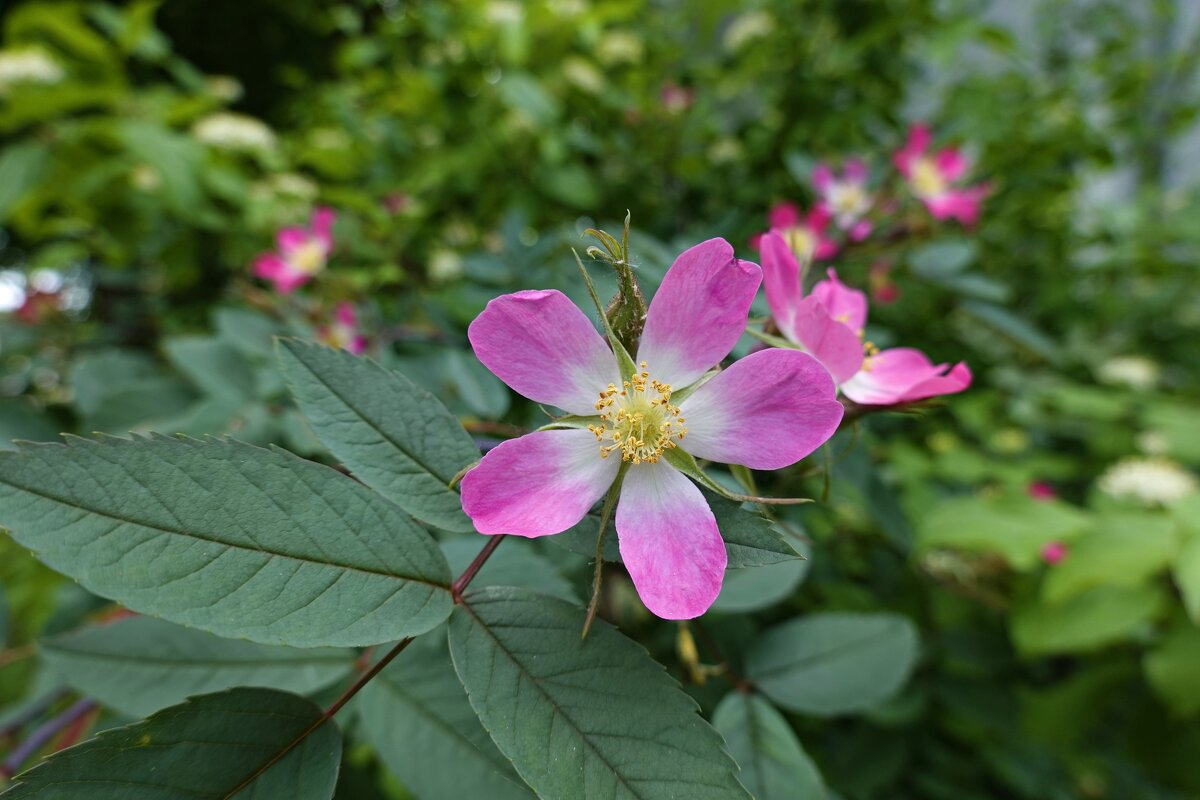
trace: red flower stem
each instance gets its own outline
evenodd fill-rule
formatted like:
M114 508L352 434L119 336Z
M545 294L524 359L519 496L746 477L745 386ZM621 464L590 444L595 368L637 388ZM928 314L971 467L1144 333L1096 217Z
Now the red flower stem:
M7 725L0 730L0 740L9 737L44 713L67 693L65 689L60 688L47 693L9 721Z
M501 542L507 536L502 534L492 536L484 547L462 574L454 582L451 588L451 593L456 603L461 602L461 596L470 583Z
M86 698L78 701L56 717L49 720L33 731L29 737L10 754L0 767L0 776L7 780L17 774L23 764L60 732L98 707L96 701Z

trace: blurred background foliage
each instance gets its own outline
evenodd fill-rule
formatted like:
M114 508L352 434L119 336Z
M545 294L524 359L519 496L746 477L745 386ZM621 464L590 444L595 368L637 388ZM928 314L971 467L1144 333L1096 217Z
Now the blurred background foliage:
M424 382L482 436L535 424L541 412L509 394L470 354L464 327L492 296L521 288L558 288L583 299L570 250L592 223L614 229L631 209L634 251L649 289L683 246L722 235L752 259L748 241L776 201L811 202L810 170L817 160L865 156L879 181L912 121L929 121L940 139L965 143L992 190L977 228L939 224L906 208L904 234L852 246L835 262L844 280L866 288L884 274L897 300L874 304L869 339L922 347L937 360L970 362L976 385L930 412L871 416L837 437L828 457L760 489L824 498L783 521L812 544L808 570L778 570L723 603L711 616L712 636L735 662L762 627L811 611L892 609L921 627L920 666L900 697L858 716L788 715L834 798L1179 798L1200 796L1200 503L1194 486L1200 462L1200 280L1200 5L1190 0L758 0L483 1L143 0L121 4L24 0L0 6L0 440L48 440L61 431L224 433L322 458L321 447L290 407L272 355L272 334L318 335L339 302L355 302L373 356ZM97 603L0 539L0 705L17 700L41 679L22 647L94 614ZM281 299L252 278L249 266L281 226L305 223L317 203L338 210L333 266L299 294ZM699 682L671 629L615 602L608 612L689 685L708 713L722 696L718 681ZM349 750L354 797L405 797L368 754ZM587 566L551 549L551 559L582 590Z

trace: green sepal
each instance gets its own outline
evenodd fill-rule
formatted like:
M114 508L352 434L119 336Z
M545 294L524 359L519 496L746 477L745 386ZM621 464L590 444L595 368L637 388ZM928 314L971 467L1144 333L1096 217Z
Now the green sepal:
M617 361L620 372L623 380L631 378L637 371L634 361L611 327L604 308L593 283L577 253L573 250L576 261L589 293L598 313L606 335Z

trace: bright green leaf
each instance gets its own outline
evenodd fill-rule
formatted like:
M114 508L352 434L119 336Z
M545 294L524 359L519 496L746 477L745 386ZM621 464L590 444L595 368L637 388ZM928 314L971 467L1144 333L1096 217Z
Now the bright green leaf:
M479 458L479 451L458 422L433 395L395 372L389 371L372 361L343 351L290 339L279 340L278 351L298 404L320 439L359 478L417 518L441 528L458 532L474 532L473 526L462 510L459 495L447 486L459 471Z
M516 588L493 588L471 593L450 619L450 645L455 667L485 728L525 781L543 798L573 800L622 798L644 800L679 798L683 792L691 800L748 797L735 778L735 765L722 748L720 737L698 715L696 705L646 652L605 623L597 620L586 639L580 637L585 613L570 604Z
M795 619L768 630L752 647L747 657L747 676L766 695L780 705L798 712L827 716L863 711L879 704L893 696L907 680L916 662L919 646L917 630L908 618L895 614L829 612Z
M1059 604L1048 606L1040 602L1030 602L1017 608L1011 617L1012 635L1018 649L1028 655L1042 655L1091 651L1124 639L1153 619L1164 605L1165 599L1161 590L1156 587L1143 585L1132 587L1096 587Z
M733 692L723 699L713 714L713 725L725 738L728 751L741 767L738 778L757 800L824 800L827 796L820 773L803 749L785 718L765 700L755 695Z
M1150 684L1172 710L1181 715L1190 716L1200 712L1200 680L1196 680L1200 672L1200 630L1190 626L1179 626L1173 631L1156 647L1147 653L1144 660L1144 668Z
M1067 504L1055 501L1041 501L1022 496L1008 495L988 498L959 497L946 500L930 509L921 524L918 537L919 547L923 550L939 547L998 553L1019 570L1031 570L1040 563L1041 550L1047 543L1071 539L1082 531L1088 523L1088 517Z
M49 566L78 580L86 588L135 610L230 637L242 637L263 643L313 647L375 644L425 632L444 620L451 607L448 566L431 538L397 508L345 475L278 450L265 450L230 440L186 440L156 436L149 439L71 439L67 445L32 445L16 453L0 453L0 523Z
M0 796L7 800L53 797L57 800L194 800L205 798L328 800L334 794L342 751L339 732L332 720L323 724L284 757L267 768L278 753L321 718L321 710L305 699L272 689L238 689L197 697L131 725L106 731L95 738L58 753L16 779L15 785ZM264 773L235 795L229 794L266 767Z
M1176 549L1175 527L1170 519L1162 515L1146 513L1114 513L1099 518L1094 529L1072 541L1068 556L1048 573L1043 586L1043 598L1048 603L1058 603L1092 587L1108 585L1136 585L1155 573L1166 568Z
M184 701L188 697L240 686L262 686L305 695L323 688L350 673L358 653L349 649L302 649L271 646L223 638L148 617L134 617L68 634L42 642L40 650L44 663L73 688L130 717L139 718Z
M513 800L533 798L480 724L454 671L444 637L434 634L419 639L364 689L358 702L365 738L373 745L390 771L420 798L487 798L491 800Z

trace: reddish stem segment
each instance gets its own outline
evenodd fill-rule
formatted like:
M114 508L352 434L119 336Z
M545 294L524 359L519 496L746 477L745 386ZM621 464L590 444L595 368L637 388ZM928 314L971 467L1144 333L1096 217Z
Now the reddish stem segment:
M13 777L20 769L23 763L44 746L60 732L97 708L97 703L90 699L81 699L60 714L49 720L33 731L27 739L10 754L0 767L0 777L7 779Z
M461 596L481 568L506 536L502 534L492 536L486 545L466 569L454 582L451 588L451 593L456 603L461 602Z

